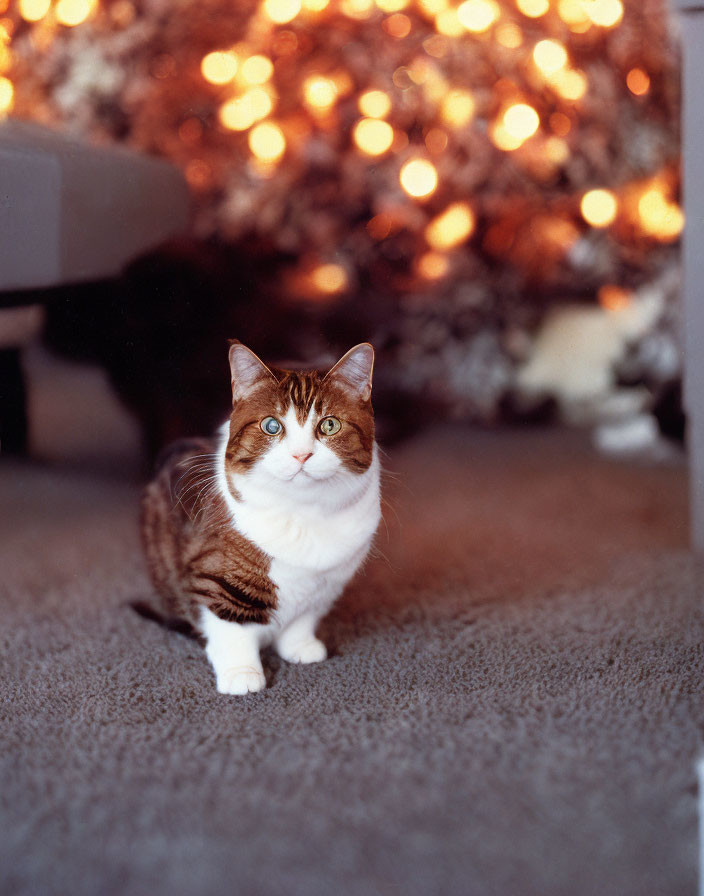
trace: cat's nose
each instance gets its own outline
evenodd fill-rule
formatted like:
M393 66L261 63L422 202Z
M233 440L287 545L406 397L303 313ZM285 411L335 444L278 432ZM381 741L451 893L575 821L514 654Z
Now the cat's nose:
M295 454L292 456L302 464L304 464L312 455L312 453L302 453L300 454Z

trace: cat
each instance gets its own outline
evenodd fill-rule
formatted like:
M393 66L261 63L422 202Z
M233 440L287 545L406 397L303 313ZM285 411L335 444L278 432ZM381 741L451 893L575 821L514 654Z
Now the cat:
M214 440L182 440L171 447L142 498L141 534L152 580L168 617L190 624L202 636L219 693L240 695L266 687L259 649L271 643L285 661L301 663L319 662L327 658L326 646L314 634L317 625L366 558L380 519L380 469L371 397L374 350L368 342L351 348L327 373L290 371L267 366L241 342L232 341L229 351L233 410Z

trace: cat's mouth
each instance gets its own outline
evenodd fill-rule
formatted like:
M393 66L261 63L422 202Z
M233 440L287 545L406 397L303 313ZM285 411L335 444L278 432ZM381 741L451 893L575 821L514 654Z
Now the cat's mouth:
M314 476L308 471L301 467L300 469L294 472L290 479L291 481L297 479L310 480L315 481L318 477Z
M285 482L300 481L313 478L301 467L290 474L279 473L276 477Z
M324 481L330 477L327 474L321 475L316 475L302 467L287 478L287 481L291 482L296 481L300 483L307 482L311 483Z

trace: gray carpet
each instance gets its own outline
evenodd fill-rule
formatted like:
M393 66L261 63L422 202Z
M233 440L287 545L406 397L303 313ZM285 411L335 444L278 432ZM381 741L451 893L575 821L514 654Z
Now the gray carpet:
M245 698L220 697L199 646L137 616L126 604L149 594L136 536L136 485L61 465L0 464L0 555L2 616L0 750L0 872L3 894L178 896L229 894L378 896L649 894L692 894L696 879L696 808L694 767L704 733L702 569L686 550L686 479L682 463L656 467L617 464L596 457L577 436L550 432L482 433L449 426L418 437L388 457L390 505L375 557L322 627L333 658L318 666L292 667L267 654L268 690Z

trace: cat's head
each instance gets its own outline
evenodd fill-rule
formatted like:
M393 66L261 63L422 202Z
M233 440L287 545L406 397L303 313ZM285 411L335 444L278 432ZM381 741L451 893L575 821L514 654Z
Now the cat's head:
M299 372L268 367L250 350L239 342L232 342L229 353L233 401L226 455L227 472L231 474L253 476L290 484L296 490L313 487L342 474L353 477L359 476L369 469L373 459L374 421L371 403L371 387L374 353L371 344L365 343L353 347L327 372Z

